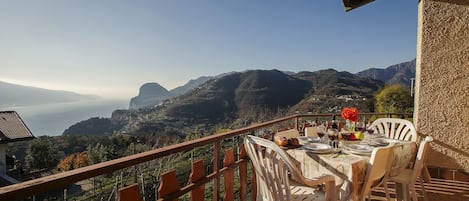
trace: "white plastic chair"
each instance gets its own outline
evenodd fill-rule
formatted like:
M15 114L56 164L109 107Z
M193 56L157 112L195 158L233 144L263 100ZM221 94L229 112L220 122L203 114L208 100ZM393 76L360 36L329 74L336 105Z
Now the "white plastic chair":
M409 121L404 119L392 118L379 118L374 121L369 128L373 129L375 133L380 133L385 134L388 138L401 140L406 141L412 141L417 142L417 133L415 128L412 122Z
M246 136L244 142L246 151L251 160L256 173L257 189L257 200L276 201L305 200L320 200L337 201L337 196L334 177L330 175L325 175L311 180L304 177L296 166L292 162L286 153L273 142L268 140L253 136ZM325 184L325 192L320 191L318 186Z
M433 141L432 137L427 136L424 140L421 141L419 146L414 165L412 169L405 169L400 172L399 175L389 178L389 180L398 183L402 184L407 185L409 192L404 192L407 193L411 192L413 201L418 201L416 192L415 188L415 184L418 179L421 186L424 199L426 201L428 200L421 175L421 173L424 167L424 163L426 158L429 147L429 143Z
M389 192L386 185L382 184L386 184L388 173L391 167L393 158L393 146L387 147L377 148L373 149L369 162L367 169L365 178L360 195L360 200L365 201L368 194L368 196L371 201L371 190L376 187L383 186L385 191L386 199L389 201L390 197L389 196Z
M298 130L296 129L288 129L290 130L281 131L276 133L276 136L283 136L287 138L298 138L300 135Z

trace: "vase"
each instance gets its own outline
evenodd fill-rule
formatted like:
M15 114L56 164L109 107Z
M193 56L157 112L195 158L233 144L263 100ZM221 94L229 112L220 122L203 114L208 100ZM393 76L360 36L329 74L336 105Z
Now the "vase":
M355 122L349 121L351 120L346 120L346 128L350 131L355 132Z

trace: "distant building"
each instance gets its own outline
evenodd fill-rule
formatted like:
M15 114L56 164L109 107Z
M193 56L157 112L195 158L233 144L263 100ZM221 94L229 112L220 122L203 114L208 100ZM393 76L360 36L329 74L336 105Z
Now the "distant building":
M28 140L34 139L35 138L29 129L25 124L18 114L14 111L0 111L0 178L8 181L12 181L12 179L6 175L7 170L6 155L6 148L8 143L13 142Z
M338 95L337 94L336 99L341 100L345 100L347 102L349 101L364 100L365 102L366 98L359 95Z

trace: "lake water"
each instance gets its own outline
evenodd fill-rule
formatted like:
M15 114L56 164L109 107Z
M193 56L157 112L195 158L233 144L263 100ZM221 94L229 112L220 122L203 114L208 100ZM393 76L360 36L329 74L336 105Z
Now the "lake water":
M112 111L119 109L128 109L129 100L107 100L101 99L99 100L84 101L65 103L60 103L41 105L16 107L2 108L0 110L12 110L17 112L34 135L37 136L45 135L54 136L61 135L65 129L78 122L84 120L86 120L92 117L111 117Z

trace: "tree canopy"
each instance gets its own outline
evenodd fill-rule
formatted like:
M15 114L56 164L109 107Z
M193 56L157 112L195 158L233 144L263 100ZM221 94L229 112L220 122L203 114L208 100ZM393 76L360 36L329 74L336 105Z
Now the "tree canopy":
M393 112L397 113L412 112L413 110L413 98L410 96L410 92L406 88L401 85L391 85L384 88L377 93L375 97L376 101L376 108L377 112Z
M46 169L54 169L59 161L59 152L56 144L52 143L51 137L42 136L36 139L35 139L30 142L26 150L26 154L25 159L26 167L31 170Z

